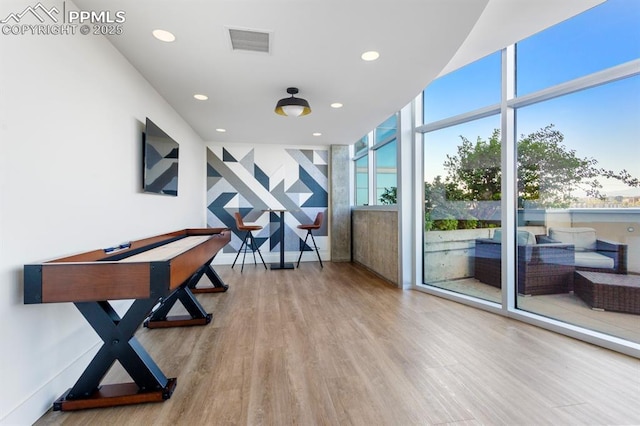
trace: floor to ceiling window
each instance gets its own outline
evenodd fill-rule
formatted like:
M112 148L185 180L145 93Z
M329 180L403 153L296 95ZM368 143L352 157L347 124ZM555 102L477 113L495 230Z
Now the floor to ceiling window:
M423 116L427 126L424 136L424 255L423 280L427 284L498 303L501 299L501 286L499 273L501 261L499 246L488 261L495 263L498 273L489 286L476 285L474 248L477 239L492 239L501 222L500 209L501 165L500 158L500 53L497 52L433 82L425 91L423 98Z
M501 301L500 265L501 255L499 248L492 253L492 259L484 259L494 263L497 273L490 286L476 285L474 248L477 240L493 238L500 226L500 196L501 174L499 136L500 122L498 114L426 133L424 137L425 165L424 175L425 216L424 283L495 302Z
M535 276L523 275L519 284L518 308L530 311L640 343L640 226L640 188L630 185L640 174L640 110L640 77L632 77L517 109L517 126L524 134L518 145L519 207L525 216L536 218L543 225L548 240L538 246L537 260L544 263ZM531 249L518 246L519 250Z
M418 128L424 138L424 284L510 307L640 344L640 156L640 16L640 2L632 0L611 0L517 44L516 48L498 52L434 81L424 92L424 124ZM504 244L515 245L514 258L504 259ZM509 303L503 304L506 285L513 286ZM501 209L510 209L509 233L503 232L507 213ZM517 82L517 87L509 87L509 82ZM500 81L507 90L500 92Z
M574 18L517 43L517 88L515 125L520 135L517 147L518 208L522 215L544 225L544 240L534 247L518 246L518 287L517 308L632 341L640 343L640 163L640 76L634 76L633 63L640 58L640 2L625 0L611 0ZM519 97L528 100L521 106L518 102ZM551 71L546 64L553 64Z

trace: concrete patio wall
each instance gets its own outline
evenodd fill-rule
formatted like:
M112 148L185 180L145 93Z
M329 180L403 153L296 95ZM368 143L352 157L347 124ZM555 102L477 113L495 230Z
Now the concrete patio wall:
M431 231L425 232L424 256L424 282L428 283L474 277L475 238L492 238L496 228L482 228L478 229L439 231ZM531 232L535 235L544 235L547 229L543 226L526 226L518 228Z
M482 229L459 230L441 231L431 231L425 232L424 255L424 283L432 283L447 280L464 278L473 276L473 258L475 251L475 238L489 238L492 230L486 228Z

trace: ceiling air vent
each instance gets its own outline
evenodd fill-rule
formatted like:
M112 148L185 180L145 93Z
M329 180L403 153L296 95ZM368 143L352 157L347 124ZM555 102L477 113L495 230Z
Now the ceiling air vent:
M270 39L271 35L269 32L241 29L228 28L231 45L233 51L246 51L264 53L270 53Z

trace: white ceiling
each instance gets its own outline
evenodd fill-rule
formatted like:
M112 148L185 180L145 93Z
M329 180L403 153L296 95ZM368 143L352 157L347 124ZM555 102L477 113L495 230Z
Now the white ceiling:
M81 10L126 11L124 34L110 37L112 43L205 141L232 143L269 143L301 145L351 144L408 103L435 77L470 62L598 4L601 0L190 0L74 0ZM272 32L272 52L265 54L232 51L226 27ZM273 112L277 100L287 96L286 87L299 87L299 96L309 101L313 113L299 118L283 117ZM155 29L165 29L175 34L176 42L162 43L150 34ZM363 62L359 56L366 50L379 50L380 58L373 62ZM197 93L209 95L208 101L197 101L192 96ZM343 109L330 108L332 102L344 103ZM226 133L216 132L215 128L226 128ZM312 132L321 132L323 136L313 137Z

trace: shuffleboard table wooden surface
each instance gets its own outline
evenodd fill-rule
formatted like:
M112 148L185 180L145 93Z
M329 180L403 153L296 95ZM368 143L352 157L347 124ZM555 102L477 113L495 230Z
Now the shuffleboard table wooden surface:
M228 287L212 268L211 263L218 252L230 241L231 231L224 228L190 228L105 248L24 266L24 304L69 302L74 304L103 341L103 345L73 387L66 391L53 405L54 410L70 410L163 401L170 398L176 385L176 378L167 378L133 334L142 323L149 328L208 324L212 318L192 294L197 291L210 292L226 291ZM117 359L133 379L134 383L99 385ZM133 303L122 317L114 310L109 301L131 299ZM178 300L183 304L189 315L177 317L167 317L168 312ZM205 273L214 286L198 290L197 284Z

